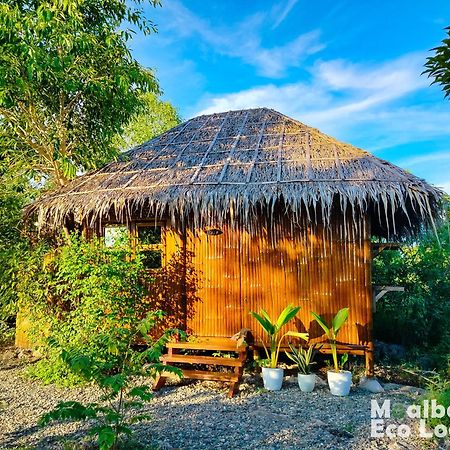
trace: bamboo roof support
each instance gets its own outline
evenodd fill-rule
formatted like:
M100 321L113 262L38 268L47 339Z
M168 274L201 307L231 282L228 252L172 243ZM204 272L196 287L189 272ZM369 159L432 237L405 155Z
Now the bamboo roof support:
M223 119L222 123L218 132L214 137L204 155L202 159L196 169L190 181L191 185L195 181L207 158L209 154L212 150L224 126L227 121L229 115L229 111Z
M260 131L252 159L247 175L246 179L246 183L250 182L254 166L255 166L257 158L258 158L259 149L261 141L264 135L265 130L267 121L264 121L261 127L261 131Z
M249 116L249 112L247 111L238 133L235 137L235 139L230 151L229 155L226 160L223 167L218 179L218 184L221 184L225 176L228 167L236 151L237 145L239 140L242 135L243 130L247 122Z

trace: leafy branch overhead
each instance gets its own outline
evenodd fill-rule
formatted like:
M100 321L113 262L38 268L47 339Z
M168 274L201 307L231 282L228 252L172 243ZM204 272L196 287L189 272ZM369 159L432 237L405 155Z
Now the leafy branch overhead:
M153 23L146 18L140 1L111 0L107 2L66 0L6 0L0 6L0 95L1 149L3 158L26 161L33 172L49 177L59 185L63 185L81 169L92 169L115 156L112 139L144 104L140 94L147 92L159 93L158 83L152 71L141 66L132 56L127 44L134 31L131 26L147 34L155 30ZM156 7L159 1L148 1Z
M434 56L428 57L425 66L426 70L424 72L430 78L434 79L432 83L441 85L447 99L450 94L450 27L446 28L447 37L442 41L442 45L432 49Z

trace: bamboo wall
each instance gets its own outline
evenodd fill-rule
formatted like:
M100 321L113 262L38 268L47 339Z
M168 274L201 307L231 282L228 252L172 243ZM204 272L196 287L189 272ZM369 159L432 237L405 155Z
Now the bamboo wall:
M287 217L280 216L275 225L270 227L263 224L255 224L252 231L222 227L223 234L210 236L203 231L187 230L186 246L192 257L192 263L201 281L198 291L199 302L194 305L195 312L188 321L188 329L198 336L231 336L242 328L249 328L257 339L263 338L259 324L249 316L249 312L265 308L274 319L288 303L302 307L297 321L289 327L300 331L308 330L313 340L323 340L323 332L312 319L310 312L314 311L329 319L342 307L350 307L349 319L339 335L339 341L350 344L365 345L371 340L372 313L370 236L367 223L361 218L354 223L351 219L345 224L337 219L331 230L318 225L308 225L306 218L301 224L292 224Z

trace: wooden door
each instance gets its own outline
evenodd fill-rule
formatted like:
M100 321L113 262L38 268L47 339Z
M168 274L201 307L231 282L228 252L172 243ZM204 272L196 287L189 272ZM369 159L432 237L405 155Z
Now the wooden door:
M192 314L188 314L187 323L188 332L201 336L213 336L222 337L231 336L240 330L242 326L242 316L240 270L240 252L239 233L229 227L221 227L220 230L204 230L188 231L186 244L188 253L191 258L192 265L200 281L197 293L199 300L192 306L194 310Z

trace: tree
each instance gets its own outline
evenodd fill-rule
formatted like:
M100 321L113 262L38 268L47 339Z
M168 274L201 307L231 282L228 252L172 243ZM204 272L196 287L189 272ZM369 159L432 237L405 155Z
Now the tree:
M169 102L165 102L161 100L153 93L147 93L142 95L143 108L136 114L124 128L123 132L115 137L114 142L114 146L121 150L126 150L147 141L173 127L180 123L181 119L177 111Z
M432 49L434 56L428 57L425 65L426 69L424 73L428 74L428 78L434 78L432 84L440 84L445 94L446 99L450 94L450 27L446 28L447 37L442 41L442 45Z
M145 16L141 7L143 0L81 0L4 0L0 6L0 143L1 158L8 164L24 163L30 171L62 186L81 169L92 169L115 156L112 139L143 106L140 95L147 92L158 93L158 84L152 72L144 68L132 57L127 43L134 32L130 26L148 35L155 27ZM160 5L159 0L147 0L154 6Z

